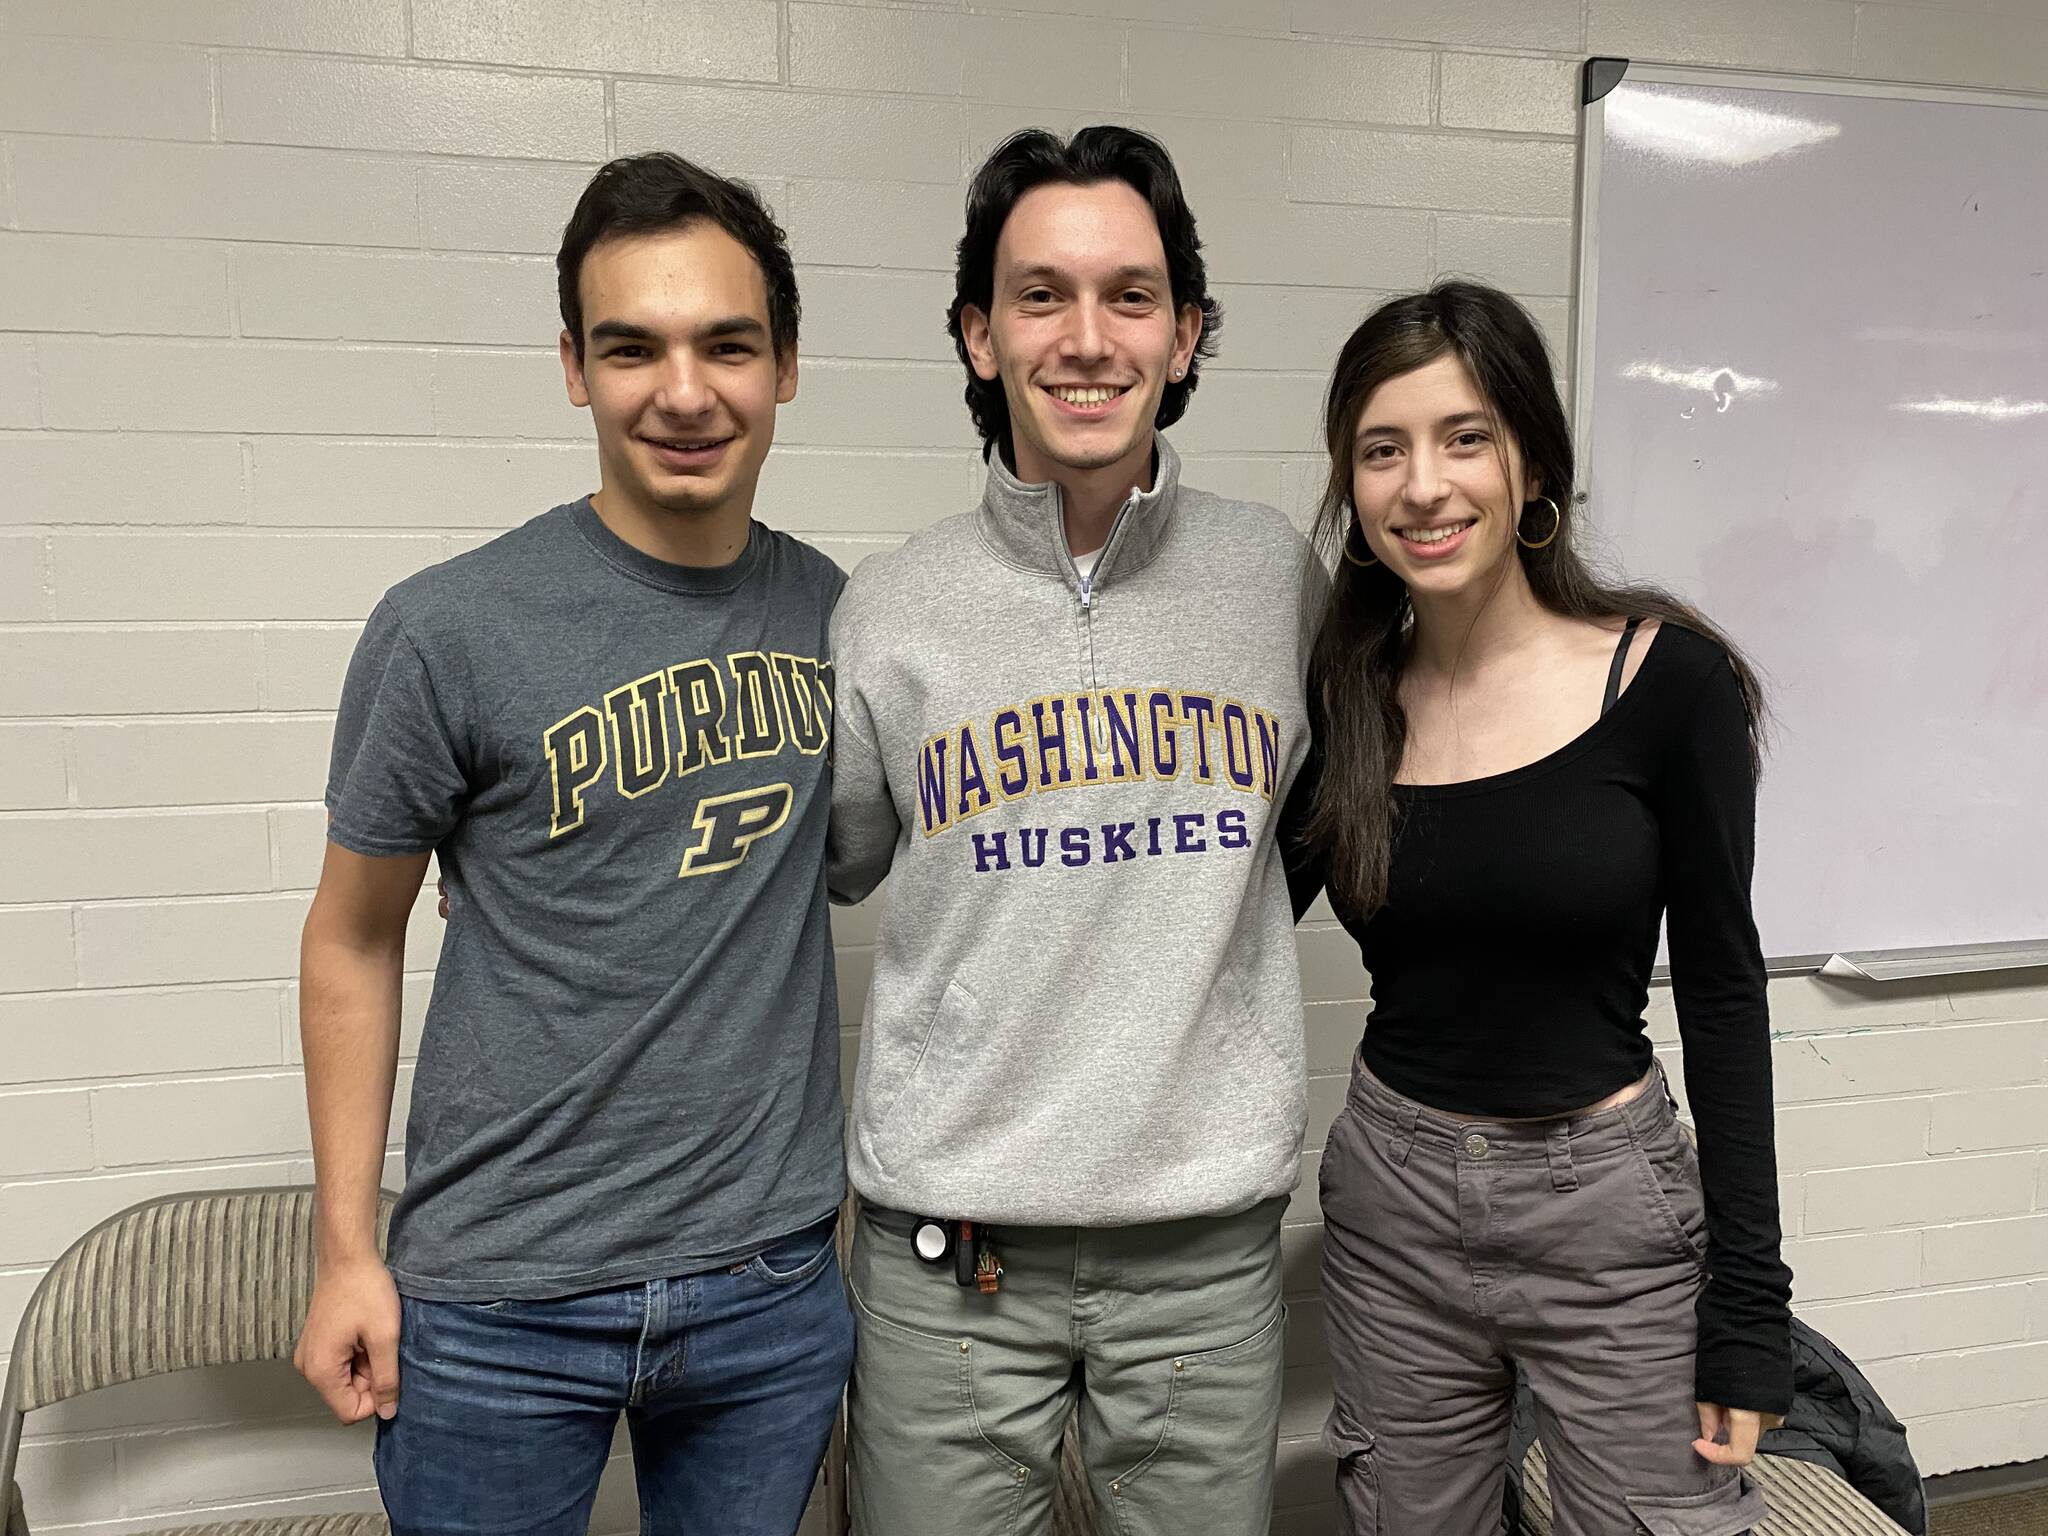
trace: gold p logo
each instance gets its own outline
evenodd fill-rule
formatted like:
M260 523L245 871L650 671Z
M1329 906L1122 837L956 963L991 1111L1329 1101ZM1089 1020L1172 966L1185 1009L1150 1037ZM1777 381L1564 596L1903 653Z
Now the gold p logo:
M741 864L754 841L778 831L785 822L793 800L793 788L785 782L702 799L696 809L692 825L702 833L697 843L687 851L678 873L681 878L728 869Z

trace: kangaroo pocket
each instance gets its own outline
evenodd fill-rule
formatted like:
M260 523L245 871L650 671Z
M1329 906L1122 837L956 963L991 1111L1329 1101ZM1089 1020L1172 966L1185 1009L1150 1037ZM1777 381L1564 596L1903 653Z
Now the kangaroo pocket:
M1269 1033L1257 997L1240 982L1236 970L1227 963L1220 968L1201 1024L1209 1045L1217 1052L1232 1080L1217 1085L1214 1093L1234 1133L1258 1145L1273 1140L1297 1145L1303 1129L1304 1066L1298 1050L1290 1056L1279 1049ZM1291 1036L1299 1041L1302 1032L1297 1017Z
M1234 1193L1256 1192L1270 1182L1272 1168L1298 1147L1302 1120L1301 1063L1269 1039L1235 973L1224 967L1207 975L1124 976L1115 987L1077 985L1062 967L1057 985L947 983L932 1012L913 1063L884 1079L856 1131L863 1151L883 1177L940 1185L955 1196L994 1186L1074 1191L1109 1179L1142 1206L1172 1204L1164 1186L1207 1183L1226 1166L1239 1170L1222 1178Z
M978 999L956 978L946 985L930 1018L922 1045L911 1067L876 1118L868 1141L876 1162L889 1169L946 1159L985 1136L992 1098L1003 1095L1003 1042L988 1037Z

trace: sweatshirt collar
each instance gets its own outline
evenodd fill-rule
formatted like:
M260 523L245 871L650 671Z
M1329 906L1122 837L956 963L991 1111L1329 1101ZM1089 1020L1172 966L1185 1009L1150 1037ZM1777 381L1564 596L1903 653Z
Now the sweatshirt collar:
M989 455L987 483L975 519L984 539L1003 560L1022 569L1058 576L1071 582L1077 578L1064 533L1061 491L1057 483L1027 484L1015 477L999 450ZM1155 468L1151 490L1141 492L1113 524L1109 540L1096 564L1090 583L1099 587L1111 574L1130 575L1152 562L1166 536L1178 495L1179 458L1163 434L1153 433Z

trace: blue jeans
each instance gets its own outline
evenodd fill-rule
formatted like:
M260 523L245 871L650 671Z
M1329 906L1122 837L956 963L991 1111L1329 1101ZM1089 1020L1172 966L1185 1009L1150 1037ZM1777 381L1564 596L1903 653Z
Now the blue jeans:
M851 1363L854 1332L833 1242L835 1220L830 1217L729 1268L555 1300L460 1303L403 1298L397 1415L378 1426L374 1465L395 1536L583 1536L621 1411L627 1416L645 1533L667 1536L791 1536L807 1505Z

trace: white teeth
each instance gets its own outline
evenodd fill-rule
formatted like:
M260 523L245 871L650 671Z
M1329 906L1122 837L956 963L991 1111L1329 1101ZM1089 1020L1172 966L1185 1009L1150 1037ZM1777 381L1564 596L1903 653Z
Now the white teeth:
M1463 523L1453 526L1430 529L1405 529L1399 530L1400 537L1409 542L1426 545L1441 543L1461 532L1472 524Z

